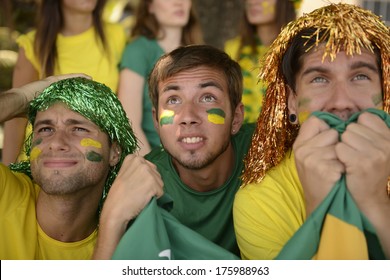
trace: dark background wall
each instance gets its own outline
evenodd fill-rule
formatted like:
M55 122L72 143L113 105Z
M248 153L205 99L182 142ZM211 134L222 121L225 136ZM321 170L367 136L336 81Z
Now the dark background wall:
M214 46L222 48L225 40L235 36L237 34L239 22L243 11L243 0L193 0L200 19L203 32L204 32L205 42Z

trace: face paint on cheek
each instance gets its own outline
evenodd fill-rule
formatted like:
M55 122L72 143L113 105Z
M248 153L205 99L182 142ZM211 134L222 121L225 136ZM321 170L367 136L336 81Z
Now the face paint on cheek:
M206 111L208 114L208 121L215 124L224 124L225 122L225 113L222 109L218 108L214 108Z
M102 148L102 144L99 142L93 139L89 138L86 138L82 139L80 143L82 145L80 146L87 147L91 147L100 148L98 149Z
M163 110L162 114L160 116L159 120L160 126L161 126L169 124L173 124L174 115L175 115L174 111L170 110Z
M300 124L301 124L308 119L311 113L308 111L303 111L299 113L298 116L298 120Z
M86 153L86 157L89 161L94 162L101 162L103 159L102 155L94 151L89 151Z
M309 98L300 98L298 101L298 108L306 107L307 106L311 103L311 99Z
M32 147L34 147L42 143L43 140L40 138L36 139L32 144Z
M372 102L373 100L374 105L377 109L381 109L383 108L383 104L382 95L381 93L379 94L377 94L372 97Z
M42 151L40 148L36 147L35 147L31 150L30 157L30 162L36 160L38 158Z

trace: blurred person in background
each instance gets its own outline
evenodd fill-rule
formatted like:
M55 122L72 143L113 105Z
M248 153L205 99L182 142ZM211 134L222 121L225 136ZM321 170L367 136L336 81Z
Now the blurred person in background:
M198 19L195 13L191 0L141 0L138 4L134 26L131 33L131 41L126 47L120 65L120 78L118 92L118 97L121 101L124 108L132 123L133 128L140 142L140 154L145 155L153 148L160 145L160 139L154 127L152 112L152 106L149 96L149 91L147 81L148 77L156 62L162 55L171 51L183 45L204 43Z
M14 69L12 87L19 87L36 80L52 75L71 73L84 73L89 75L96 81L103 83L116 92L118 84L119 74L117 67L126 43L126 38L124 29L120 24L103 22L102 15L106 0L89 0L85 1L69 0L42 0L38 14L36 28L18 38L19 49L18 58ZM5 123L4 130L3 163L7 165L16 161L21 150L25 138L27 121L25 118L15 118Z
M299 6L302 0L245 0L245 7L239 33L240 35L227 41L224 48L227 53L240 64L243 73L244 83L244 88L242 101L245 109L244 122L256 122L258 116L261 110L263 98L266 90L266 84L258 79L258 69L259 61L264 56L272 42L276 38L280 31L287 23L296 18L296 10Z

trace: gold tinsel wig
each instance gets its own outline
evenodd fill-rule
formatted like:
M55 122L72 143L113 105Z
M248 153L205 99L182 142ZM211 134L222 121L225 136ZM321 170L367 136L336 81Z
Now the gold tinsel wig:
M270 47L269 51L262 62L259 78L267 82L268 86L261 113L257 122L257 127L253 135L251 147L245 160L245 170L242 177L243 185L260 182L269 169L279 164L287 152L291 148L299 129L299 125L292 125L288 119L288 98L286 78L282 72L282 60L295 36L305 30L310 29L316 30L308 37L301 37L306 39L315 41L314 47L321 43L325 43L324 59L328 56L333 61L339 51L343 50L349 55L360 54L363 47L374 52L374 48L380 52L382 83L383 110L390 113L390 30L378 16L369 11L355 5L341 4L332 4L315 10L302 16L285 27ZM309 46L306 51L310 50Z
M121 148L121 156L119 162L111 168L105 183L104 190L102 195L101 206L121 166L126 155L134 153L138 149L137 140L133 132L126 114L120 102L110 88L101 83L83 78L71 78L58 81L48 87L37 97L30 103L28 115L29 122L33 125L38 111L44 111L57 102L61 102L67 105L71 110L80 114L94 123L104 132L107 133L111 143L117 142ZM24 173L31 177L30 161L27 160L16 163L10 165L11 170ZM30 135L25 142L25 149L27 157L30 156L32 141L32 135Z

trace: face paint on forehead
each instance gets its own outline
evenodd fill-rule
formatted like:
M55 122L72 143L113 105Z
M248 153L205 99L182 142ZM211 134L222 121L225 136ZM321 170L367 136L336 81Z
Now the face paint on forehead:
M225 113L222 109L218 108L214 108L206 111L208 114L208 121L215 124L224 124L225 122Z
M86 153L86 157L89 161L94 162L101 162L103 159L102 155L94 151L89 151Z
M160 116L159 120L160 126L166 125L169 124L173 124L174 115L175 115L174 111L170 110L163 110L163 111Z
M40 148L36 147L35 147L31 150L30 157L30 162L36 160L38 158L42 151Z
M91 147L100 148L98 149L102 148L102 144L99 142L93 139L89 138L86 138L82 139L80 143L82 145L80 146L87 147Z

